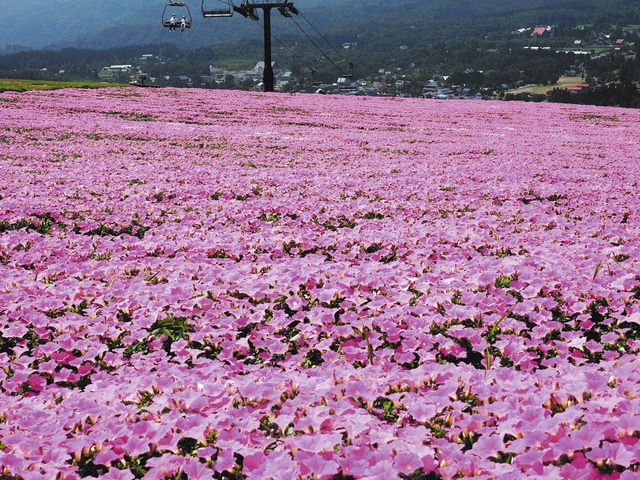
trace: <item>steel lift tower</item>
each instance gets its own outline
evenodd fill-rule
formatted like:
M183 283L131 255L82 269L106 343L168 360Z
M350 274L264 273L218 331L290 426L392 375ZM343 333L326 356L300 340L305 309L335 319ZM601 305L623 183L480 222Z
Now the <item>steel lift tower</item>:
M272 65L272 45L271 22L271 11L277 9L282 16L289 17L300 13L289 0L266 1L258 3L248 0L246 0L238 6L234 5L232 0L216 0L220 8L207 8L206 0L202 0L201 10L204 18L220 18L231 17L234 12L253 20L258 21L259 17L257 11L262 10L264 37L264 60L263 87L265 92L274 92L274 75Z

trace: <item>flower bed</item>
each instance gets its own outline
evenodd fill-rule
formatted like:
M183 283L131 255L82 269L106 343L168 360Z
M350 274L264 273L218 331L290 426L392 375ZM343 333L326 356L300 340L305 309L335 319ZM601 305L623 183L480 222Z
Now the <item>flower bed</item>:
M5 479L208 479L212 478L295 479L610 478L639 479L640 439L640 112L575 106L479 102L434 101L172 90L107 89L0 95L0 475Z

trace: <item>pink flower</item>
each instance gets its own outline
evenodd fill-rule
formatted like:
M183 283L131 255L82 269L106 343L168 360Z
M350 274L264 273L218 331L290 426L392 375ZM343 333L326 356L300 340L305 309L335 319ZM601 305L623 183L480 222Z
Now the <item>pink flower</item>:
M108 472L101 477L107 480L133 480L135 477L130 471L126 470L121 470L114 468L110 468Z
M418 455L414 453L401 453L396 456L394 460L397 470L405 474L410 475L419 468L423 467L423 463Z

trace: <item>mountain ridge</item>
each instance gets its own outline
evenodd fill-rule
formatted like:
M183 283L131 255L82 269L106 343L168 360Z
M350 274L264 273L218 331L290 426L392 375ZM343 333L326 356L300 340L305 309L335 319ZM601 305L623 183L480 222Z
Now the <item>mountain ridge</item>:
M296 0L295 5L321 30L342 41L373 41L384 47L384 37L393 37L409 43L445 35L450 26L457 23L479 29L486 28L488 32L543 23L609 22L614 23L622 18L640 20L640 0L529 0L398 0L392 4L381 0L360 1L348 0ZM4 5L3 11L6 18L11 18L0 32L0 50L16 45L32 48L44 48L57 49L66 47L95 48L105 49L131 45L170 43L186 48L248 40L261 40L262 28L237 15L230 19L204 20L200 15L200 2L193 0L187 2L193 15L193 29L184 33L171 33L162 28L161 21L164 2L143 3L139 0L105 0L99 3L88 3L77 0L60 0L54 4L42 4L41 0L23 0ZM274 33L282 37L301 36L295 24L275 14L274 19Z

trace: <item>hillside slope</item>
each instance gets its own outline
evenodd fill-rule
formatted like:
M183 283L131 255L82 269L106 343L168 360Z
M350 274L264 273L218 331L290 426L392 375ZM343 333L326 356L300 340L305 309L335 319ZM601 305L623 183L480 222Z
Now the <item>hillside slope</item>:
M465 32L470 37L525 25L544 23L574 24L607 21L614 24L640 23L640 0L530 0L395 0L391 2L384 0L297 0L296 5L322 29L331 33L335 38L370 43L381 49L390 41L399 41L408 45L452 35L459 37ZM20 0L2 6L4 18L10 19L0 31L0 49L9 44L17 44L39 48L46 46L77 46L97 48L108 48L126 45L171 42L187 47L192 47L247 38L260 38L260 27L240 18L206 21L199 17L200 2L193 0L188 1L194 16L194 29L185 35L170 35L160 27L160 18L164 3L160 1L146 2L139 0L107 0L99 2L87 2L80 0L60 0L56 2L43 2L39 0ZM275 26L280 35L299 34L292 22L277 18Z
M0 94L0 419L0 460L5 478L191 479L232 478L262 479L527 478L637 479L640 429L640 189L640 111L560 105L249 93L245 92L128 88Z
M98 2L89 2L82 0L61 0L54 2L43 2L39 0L22 0L18 2L6 2L2 5L3 17L12 20L6 23L0 31L0 49L11 44L18 44L34 48L41 48L47 46L73 46L107 48L125 45L159 43L170 41L184 42L187 37L186 45L192 46L247 37L256 36L259 28L237 18L204 23L200 15L200 1L188 0L195 24L201 27L190 36L169 36L160 25L161 15L166 2L156 0L152 2L137 0L106 0ZM327 5L345 3L351 0L331 0L327 2L316 0L301 0L296 3L304 7L320 4Z

